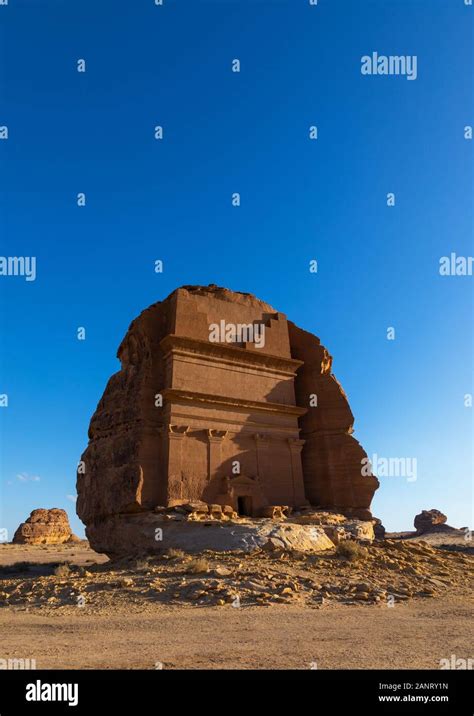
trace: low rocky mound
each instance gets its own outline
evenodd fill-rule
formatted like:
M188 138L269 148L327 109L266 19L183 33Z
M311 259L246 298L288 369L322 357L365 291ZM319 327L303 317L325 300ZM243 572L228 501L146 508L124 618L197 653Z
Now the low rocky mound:
M40 508L32 511L27 520L19 526L15 533L12 542L18 544L59 544L67 542L81 541L72 532L69 522L68 516L65 510L57 508L45 509Z

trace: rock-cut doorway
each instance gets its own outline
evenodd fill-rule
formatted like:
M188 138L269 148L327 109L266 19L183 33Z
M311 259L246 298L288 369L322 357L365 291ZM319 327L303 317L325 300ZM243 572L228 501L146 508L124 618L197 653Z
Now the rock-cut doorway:
M251 496L238 496L237 500L238 504L238 514L242 516L252 516L253 512L253 502Z

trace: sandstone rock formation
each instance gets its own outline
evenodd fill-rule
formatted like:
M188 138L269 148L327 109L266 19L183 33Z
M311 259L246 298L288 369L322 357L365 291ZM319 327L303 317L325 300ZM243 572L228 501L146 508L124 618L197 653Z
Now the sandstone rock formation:
M19 526L14 535L12 542L19 544L58 544L67 542L80 541L72 532L69 523L68 516L65 510L57 508L50 509L39 509L33 510L27 520Z
M212 286L186 286L178 289L162 302L155 303L133 321L118 350L122 369L110 379L89 426L89 444L79 463L77 511L93 548L113 554L120 550L121 521L135 524L138 533L146 515L157 508L198 501L244 516L284 515L290 509L309 505L337 510L356 519L371 520L370 503L378 482L374 475L362 475L362 461L367 455L352 435L353 417L343 390L331 371L332 359L317 337L300 329L267 304L250 295ZM155 542L153 531L147 532L148 549L166 546Z
M414 525L418 534L421 534L435 530L440 528L445 529L445 524L448 517L438 510L434 509L429 510L424 510L414 518Z
M299 510L289 518L289 522L300 524L320 526L335 545L338 545L341 541L354 539L358 541L372 543L375 538L374 524L377 520L362 520L354 519L333 511L318 510L303 508L303 510Z

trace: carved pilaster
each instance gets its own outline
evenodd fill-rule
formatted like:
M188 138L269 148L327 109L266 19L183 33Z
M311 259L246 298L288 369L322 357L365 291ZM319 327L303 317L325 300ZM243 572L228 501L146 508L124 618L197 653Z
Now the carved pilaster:
M168 428L168 499L182 499L182 451L183 441L190 426L170 424Z
M212 480L217 474L222 461L222 449L221 451L222 444L228 433L226 430L208 429L207 431L208 445L209 443L208 452L208 480Z
M269 472L271 468L268 449L270 442L268 435L255 433L253 436L256 444L256 451L257 473L258 478L261 483L263 491L265 491L265 485L266 481L269 476Z
M302 468L301 451L306 441L298 438L288 438L287 442L289 447L292 473L293 496L294 506L298 505L302 505L306 503L303 472Z

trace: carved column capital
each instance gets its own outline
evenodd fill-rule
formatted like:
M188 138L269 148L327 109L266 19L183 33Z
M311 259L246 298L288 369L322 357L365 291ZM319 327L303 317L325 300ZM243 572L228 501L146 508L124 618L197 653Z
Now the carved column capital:
M189 430L189 426L177 425L173 424L169 424L168 429L168 433L170 438L182 438L186 435L188 430Z
M268 447L270 440L269 436L265 434L254 433L253 437L256 442L258 447Z
M207 429L207 437L210 443L211 442L220 442L224 440L227 436L228 432L227 430Z
M299 452L301 451L306 441L302 439L296 438L287 438L287 441L291 451Z

